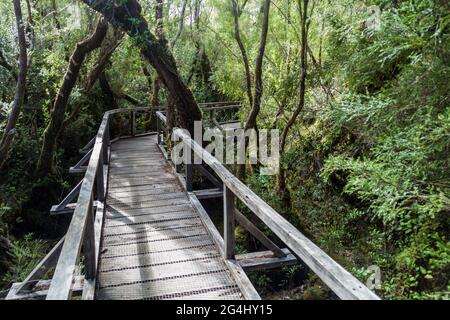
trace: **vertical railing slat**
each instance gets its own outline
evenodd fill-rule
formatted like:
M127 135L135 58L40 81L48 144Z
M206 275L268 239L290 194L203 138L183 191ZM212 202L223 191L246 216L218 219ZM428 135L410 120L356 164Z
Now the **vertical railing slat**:
M224 245L225 243L224 254L226 259L235 259L235 196L229 188L224 185L223 194L223 201L224 209L223 207L224 219Z
M95 241L94 224L93 205L92 196L91 199L88 212L85 232L83 240L83 251L85 259L84 264L85 262L85 275L86 279L93 279L96 275L96 269L95 246Z
M192 161L192 154L190 145L187 144L189 143L185 143L184 146L184 162L185 170L186 190L189 192L193 191L193 173L192 168L193 170Z

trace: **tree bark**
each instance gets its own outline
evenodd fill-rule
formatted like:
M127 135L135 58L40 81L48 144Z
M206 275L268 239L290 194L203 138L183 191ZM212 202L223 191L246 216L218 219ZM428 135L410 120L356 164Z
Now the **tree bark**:
M251 112L246 122L245 129L256 128L256 120L260 110L261 100L263 91L262 74L262 67L266 45L268 32L269 20L270 0L264 0L264 6L263 21L260 41L258 53L255 68L255 85L253 99L253 104Z
M267 39L269 23L270 0L264 0L263 15L262 27L258 53L255 66L255 79L252 109L245 123L245 130L253 129L257 129L257 117L260 111L261 100L263 91L262 74L262 68ZM239 164L237 168L237 177L241 179L245 179L245 164ZM235 16L235 27L236 25L236 14ZM247 143L244 149L247 150Z
M124 35L122 32L118 32L114 30L113 35L111 36L107 36L103 42L101 47L100 56L95 66L91 71L87 79L87 84L85 90L90 91L100 76L104 71L109 64L110 66L110 61L111 57L118 46L119 46Z
M60 135L64 120L64 116L69 97L75 85L86 55L90 52L99 47L105 38L108 26L107 21L101 17L94 32L90 37L78 43L70 59L68 67L62 84L56 97L51 113L50 121L44 133L44 140L36 170L36 177L42 177L50 173L53 167L53 157L58 137Z
M177 109L180 116L180 125L190 131L193 135L194 127L194 121L200 121L202 118L202 114L191 91L182 80L180 76L174 59L170 51L167 46L163 46L149 29L147 22L141 14L141 7L136 0L116 1L114 7L109 0L82 0L86 4L103 15L112 24L125 30L135 41L145 59L154 67L162 82L167 88L169 92L175 100Z
M285 150L286 142L289 130L294 124L301 111L303 110L305 103L307 68L307 51L308 46L307 41L308 34L307 33L308 6L309 0L303 0L303 6L301 22L301 36L302 40L301 47L301 65L300 72L299 95L299 102L296 109L292 115L282 133L280 141L280 151L282 155ZM286 173L282 164L280 168L278 176L278 190L283 204L286 208L290 208L291 200L290 195L286 183Z
M184 24L185 11L187 4L188 0L184 0L181 11L178 23L178 27L177 32L174 38L171 43L171 49L174 50L172 49L176 46L175 45L182 33Z
M24 99L26 84L26 77L28 68L27 63L27 54L25 34L20 0L13 0L14 9L18 34L19 46L19 71L14 98L8 120L0 142L0 169L3 167L7 159L8 155L15 131L16 124L20 114Z
M105 71L104 71L100 74L99 79L99 84L102 91L105 99L107 102L107 104L111 106L111 109L118 109L119 107L116 101L114 92L111 87L110 85L107 77Z
M252 84L250 69L247 53L244 45L240 36L239 23L239 19L241 11L238 5L237 0L232 0L232 10L234 18L234 36L241 52L243 64L244 65L246 81L246 86L247 96L251 107L253 105Z

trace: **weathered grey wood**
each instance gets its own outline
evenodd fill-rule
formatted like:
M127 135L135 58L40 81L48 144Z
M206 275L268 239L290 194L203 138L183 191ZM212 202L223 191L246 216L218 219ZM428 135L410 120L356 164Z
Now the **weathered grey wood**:
M236 281L239 287L244 295L245 299L250 300L261 300L261 298L251 282L243 269L236 260L232 259L225 259L225 262Z
M130 134L132 137L135 136L135 129L136 115L135 111L131 110L133 111L130 111Z
M223 193L223 201L224 209L223 207L224 221L224 241L225 245L224 256L225 259L234 259L235 253L235 197L232 191L228 188L224 186Z
M72 212L72 208L68 209L67 206L79 195L83 181L83 178L69 193L58 205L53 206L50 210L50 212L52 215L60 213Z
M157 134L157 144L160 145L161 143L161 126L159 117L156 117Z
M192 153L190 147L186 142L184 145L184 163L185 171L186 189L188 192L193 191L193 171L192 158L193 160Z
M205 168L200 164L195 165L195 166L206 178L218 188L222 188L223 186L223 184L215 177Z
M96 267L95 244L94 216L92 203L87 215L87 221L85 233L83 240L83 251L85 259L84 261L86 273L85 271L85 279L93 279L96 274Z
M97 284L97 299L168 299L176 297L190 299L201 293L204 298L220 298L217 291L226 288L229 292L221 298L232 297L236 299L242 298L242 294L234 278L222 258L221 254L213 244L204 225L188 199L187 195L175 178L174 170L159 151L155 150L153 155L157 154L164 166L159 172L160 176L172 175L171 183L165 183L165 187L172 185L171 190L162 193L148 185L144 189L126 187L125 191L121 188L114 189L106 199L106 217L103 232ZM120 176L118 181L135 179L132 171ZM117 151L112 144L112 155L119 155L123 151ZM157 136L142 141L152 141L156 144ZM111 163L112 167L119 157L112 157ZM178 199L182 202L175 206L170 205ZM109 184L117 180L111 177L111 172ZM87 286L91 286L90 282L86 282ZM151 208L140 208L144 206ZM138 190L148 190L143 192Z
M222 255L224 255L224 241L222 237L207 213L203 207L198 199L193 192L188 192L189 199L191 203L200 216L201 219L213 241L219 250Z
M103 143L102 150L103 155L102 157L104 166L105 164L106 166L109 162L109 155L108 150L109 152L110 139L109 126L109 122L108 122L105 127L105 131L103 137Z
M100 254L100 247L102 231L103 224L104 218L104 207L103 203L97 204L94 225L95 250L95 255L96 271L98 268L98 262ZM97 281L96 277L89 279L85 278L83 290L82 295L82 300L93 300L95 297L95 290ZM107 177L107 170L106 175Z
M93 146L95 142L95 137L91 139L84 147L79 150L79 152L83 154L87 152L92 149Z
M51 268L55 265L57 261L63 245L65 237L62 237L58 242L51 250L39 263L33 270L26 278L23 282L18 285L16 289L16 294L21 293L24 291L31 290L37 283L48 271Z
M5 300L41 300L45 299L48 294L48 289L52 280L39 280L36 284L34 290L27 292L18 292L18 288L23 284L21 283L14 283L11 287ZM83 289L84 280L84 276L75 276L72 284L71 285L71 289L74 296L80 295Z
M238 179L231 174L217 159L207 152L180 129L177 129L173 132L186 143L190 144L194 152L206 162L222 180L227 187L250 209L305 263L342 299L360 299L364 300L371 299L380 299L377 295L371 291L345 269L336 262L278 213Z
M208 233L218 249L222 256L224 255L224 247L225 249L224 241L219 232L210 218L208 214L204 209L200 202L193 192L189 192L188 194L190 202L191 202L195 209L199 214L202 221ZM242 292L245 298L251 300L260 300L260 297L240 265L234 260L229 260L225 259L226 264L233 276Z
M236 209L235 213L236 217L236 221L253 236L263 244L267 249L271 250L276 257L284 257L285 253L274 243L261 231L249 220L239 211Z
M223 197L223 190L222 190L218 188L213 188L215 189L206 189L193 191L195 195L196 195L198 199L220 198Z
M69 203L65 208L61 209L57 209L58 206L56 205L52 206L50 210L50 215L52 216L54 215L69 214L73 213L77 204L75 203Z
M97 191L97 197L99 201L103 202L105 199L105 192L104 175L103 164L104 166L103 157L103 152L100 153L99 165L97 169L96 177Z
M107 112L104 117L97 134L96 139L85 176L83 181L75 210L66 235L66 240L63 245L62 251L60 255L48 293L47 300L68 300L71 296L71 286L75 270L78 260L85 233L89 212L92 208L92 196L97 168L102 150L103 136L106 127L108 123L109 116L113 112Z
M236 259L239 264L247 271L251 271L271 269L277 268L285 266L298 264L297 258L291 253L290 253L289 249L286 248L282 250L284 255L283 257L275 257L272 251L266 251L251 253L236 255Z
M69 168L69 173L82 173L86 171L86 166L82 166L84 165L88 162L90 157L92 153L92 149L86 153L78 163L73 166Z

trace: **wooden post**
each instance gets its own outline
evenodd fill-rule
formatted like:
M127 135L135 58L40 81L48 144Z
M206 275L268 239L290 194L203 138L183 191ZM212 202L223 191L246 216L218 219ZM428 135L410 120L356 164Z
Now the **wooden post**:
M100 157L99 162L97 168L96 176L97 192L97 197L99 201L103 202L105 199L104 177L103 166L104 162L103 161L103 153L100 153ZM103 148L105 148L105 145L103 145Z
M107 123L103 137L103 147L102 151L103 155L102 157L103 161L103 164L107 165L109 160L108 153L108 149L110 140L109 121Z
M160 120L158 116L156 116L157 133L157 142L159 146L161 143L161 130L160 126L161 128Z
M228 187L224 186L223 193L223 202L224 206L223 210L224 214L224 242L225 246L224 251L224 259L235 259L235 196L231 190Z
M186 190L189 192L193 191L193 183L192 160L192 152L190 148L190 146L186 141L184 144L184 159L186 186Z
M130 112L130 134L131 136L135 136L135 112L134 110Z
M85 259L84 264L85 262L85 275L86 279L90 279L95 278L96 274L95 239L94 225L93 204L92 198L91 196L86 224L86 228L83 241L83 251Z

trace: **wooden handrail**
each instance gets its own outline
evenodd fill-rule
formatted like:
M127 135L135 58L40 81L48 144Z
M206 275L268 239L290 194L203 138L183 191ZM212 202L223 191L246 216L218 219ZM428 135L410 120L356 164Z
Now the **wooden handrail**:
M191 150L205 162L215 173L222 181L224 185L224 203L230 206L232 201L226 198L236 196L268 226L295 254L317 274L326 285L342 299L361 300L379 300L379 297L341 266L278 213L243 183L225 168L217 159L204 149L197 143L184 131L180 129L174 129L174 134L182 140L185 145L190 146ZM225 237L225 251L227 258L233 257L233 250L230 246L234 245L234 233L229 231L224 233ZM232 224L232 215L235 211L227 209L225 218L229 228ZM162 120L166 118L160 113L159 118ZM232 238L227 240L227 236Z
M93 227L93 204L94 188L97 187L97 194L100 201L104 201L105 193L103 181L103 165L108 164L108 154L107 150L109 143L109 120L111 115L122 113L130 112L131 125L130 129L133 136L134 130L135 113L149 111L149 107L140 107L132 109L126 108L112 110L105 113L94 141L91 155L81 187L75 209L68 229L48 292L46 300L65 300L71 298L72 284L74 278L74 274L82 247L84 247L86 270L86 279L95 277L97 269L97 262L95 258L95 245Z
M224 246L221 250L225 253L230 262L234 261L234 216L235 212L233 198L237 197L251 210L305 263L342 299L379 300L377 296L299 231L224 167L219 161L197 143L181 129L174 129L174 134L182 140L186 147L190 149L208 165L220 179L224 185L224 198L226 217L226 228ZM103 183L99 183L99 171L103 173L103 165L108 163L109 127L110 116L122 112L129 112L134 122L134 112L150 111L146 106L132 109L117 109L106 112L96 136L88 166L81 187L76 207L74 211L47 295L47 300L57 300L70 299L74 274L82 247L84 247L86 270L85 278L95 277L97 269L97 262L93 253L96 249L95 245L93 227L93 201L94 189L97 184L100 201L104 196ZM166 125L168 119L158 110L156 119Z

